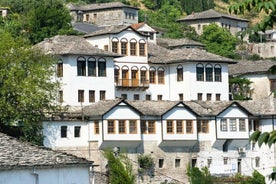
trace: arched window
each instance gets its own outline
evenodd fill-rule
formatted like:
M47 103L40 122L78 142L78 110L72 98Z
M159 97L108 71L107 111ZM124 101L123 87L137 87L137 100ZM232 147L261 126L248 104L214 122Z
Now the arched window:
M140 68L140 78L141 84L148 84L147 79L147 68L144 66Z
M83 57L78 57L77 60L77 75L80 76L86 76L86 59Z
M139 56L145 56L146 54L146 47L145 49L146 45L146 41L144 40L140 40L139 43Z
M222 79L221 74L222 76L221 71L221 66L217 64L214 66L214 69L215 81L219 82L222 80L221 77Z
M98 76L106 76L106 60L103 58L99 58L98 61Z
M211 64L207 64L205 67L206 79L206 81L213 81L213 66Z
M88 76L96 76L96 59L93 57L89 57L88 60Z
M131 74L132 86L138 86L139 85L138 72L138 67L134 66L131 68Z
M115 83L119 83L120 70L119 66L115 65L114 70L114 81Z
M133 56L137 55L137 41L135 39L131 39L130 42L130 55Z
M118 45L119 41L117 38L112 38L112 52L117 53L119 53Z
M123 86L129 86L129 68L127 66L123 66L122 69L122 82Z
M127 55L127 43L128 43L127 39L123 38L124 39L121 39L120 43L121 41L121 54L123 55Z
M165 82L165 69L163 67L159 67L157 71L158 71L158 84L164 84Z
M203 64L198 64L197 63L196 68L197 81L204 81L204 68Z
M149 81L151 84L155 84L156 82L156 69L154 67L150 67L149 72Z
M183 81L183 66L182 65L178 65L177 68L177 81Z
M63 77L63 61L60 59L57 64L57 77Z

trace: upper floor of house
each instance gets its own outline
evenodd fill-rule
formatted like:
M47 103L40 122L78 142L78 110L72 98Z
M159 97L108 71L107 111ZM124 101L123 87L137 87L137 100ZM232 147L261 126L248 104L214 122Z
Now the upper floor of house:
M212 23L216 23L219 26L223 28L227 29L234 35L240 31L246 30L248 26L249 21L235 16L220 13L212 9L204 11L203 12L193 13L183 18L177 20L177 22L181 23L185 23L195 28L195 30L199 35L203 33L203 27Z
M118 2L112 2L108 3L98 3L85 5L81 6L77 6L72 4L68 5L68 7L73 18L73 22L85 22L100 26L122 25L129 25L133 24L138 23L138 8L123 4L124 3Z

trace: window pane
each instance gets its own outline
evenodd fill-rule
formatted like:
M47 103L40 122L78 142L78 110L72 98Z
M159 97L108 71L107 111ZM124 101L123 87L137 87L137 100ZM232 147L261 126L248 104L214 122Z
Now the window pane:
M136 120L129 120L129 133L132 134L136 134L137 132L137 125Z
M93 90L89 90L89 102L95 102L95 91Z
M227 131L228 129L227 123L227 119L221 119L221 125L220 123L221 127L220 125L221 131Z
M145 43L139 43L139 55L141 56L145 56Z
M67 136L67 126L61 126L61 138L66 138Z
M86 62L84 58L78 58L77 65L77 72L78 76L86 76Z
M181 120L177 120L176 123L176 133L183 133L183 121Z
M243 131L242 132L246 131L245 119L239 119L239 131Z
M215 76L215 81L220 82L221 80L221 67L218 65L216 65L214 70Z
M198 65L196 69L197 77L197 81L204 81L204 70L203 65Z
M155 84L155 75L156 75L155 71L150 71L149 75L150 73L150 83Z
M158 71L158 83L160 84L164 84L165 83L164 80L164 71Z
M108 120L108 133L115 133L115 121L111 120Z
M119 133L122 134L126 133L126 131L125 120L119 120Z
M74 137L80 137L80 133L81 127L79 126L75 126L74 129Z
M121 54L123 55L127 55L127 42L121 42Z
M99 134L99 123L100 122L96 121L94 123L94 134Z
M133 56L137 55L136 54L136 42L131 42L130 45L130 54Z
M189 134L193 133L193 121L191 120L186 120L186 133Z
M96 76L96 61L88 61L88 76Z
M230 119L229 123L229 127L230 131L237 131L236 123L236 119Z
M183 68L177 68L177 81L183 81Z
M104 61L99 61L98 64L98 76L106 76L106 62Z
M167 133L173 133L173 127L174 129L173 125L173 121L171 120L167 120Z
M213 69L211 65L207 65L206 68L206 81L213 81Z
M112 52L117 53L118 53L118 42L116 41L117 42L113 41L112 44Z
M148 133L151 134L155 134L155 122L153 121L148 121Z
M78 90L78 102L84 102L84 90Z

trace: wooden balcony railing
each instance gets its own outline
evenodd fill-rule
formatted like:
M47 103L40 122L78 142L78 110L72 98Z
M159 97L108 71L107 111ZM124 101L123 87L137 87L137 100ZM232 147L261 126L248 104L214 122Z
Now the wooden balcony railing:
M138 79L120 79L115 82L116 87L123 88L142 88L144 89L149 88L149 80L144 80L142 81Z

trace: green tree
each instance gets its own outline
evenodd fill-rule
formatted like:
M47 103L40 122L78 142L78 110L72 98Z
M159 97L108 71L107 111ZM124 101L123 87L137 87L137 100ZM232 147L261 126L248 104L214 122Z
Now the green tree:
M130 161L126 155L124 154L119 154L115 156L113 152L109 150L108 150L104 152L105 159L106 157L108 161L109 177L109 183L114 184L134 184L135 180L135 177L132 172L132 165Z
M190 163L187 168L187 174L189 178L190 183L195 184L213 184L212 177L207 167L205 167L201 169L200 169L197 167L192 167L191 168Z
M203 28L203 33L200 37L200 41L205 44L206 44L206 50L209 52L222 56L230 58L238 58L237 54L235 54L235 50L238 39L235 37L227 30L218 26L217 24L213 23Z
M41 125L40 123L46 111L56 110L52 100L55 99L58 86L59 85L51 80L54 73L54 68L52 67L55 61L52 57L43 55L40 51L34 49L27 45L24 40L18 37L14 38L8 33L0 31L0 95L0 127L15 125L13 124L20 125L20 131L22 134L17 136L25 140L42 145Z
M253 82L245 78L235 77L232 78L230 78L229 83L231 92L234 100L248 100L252 99L251 96L252 98L253 89L251 89L250 84Z

